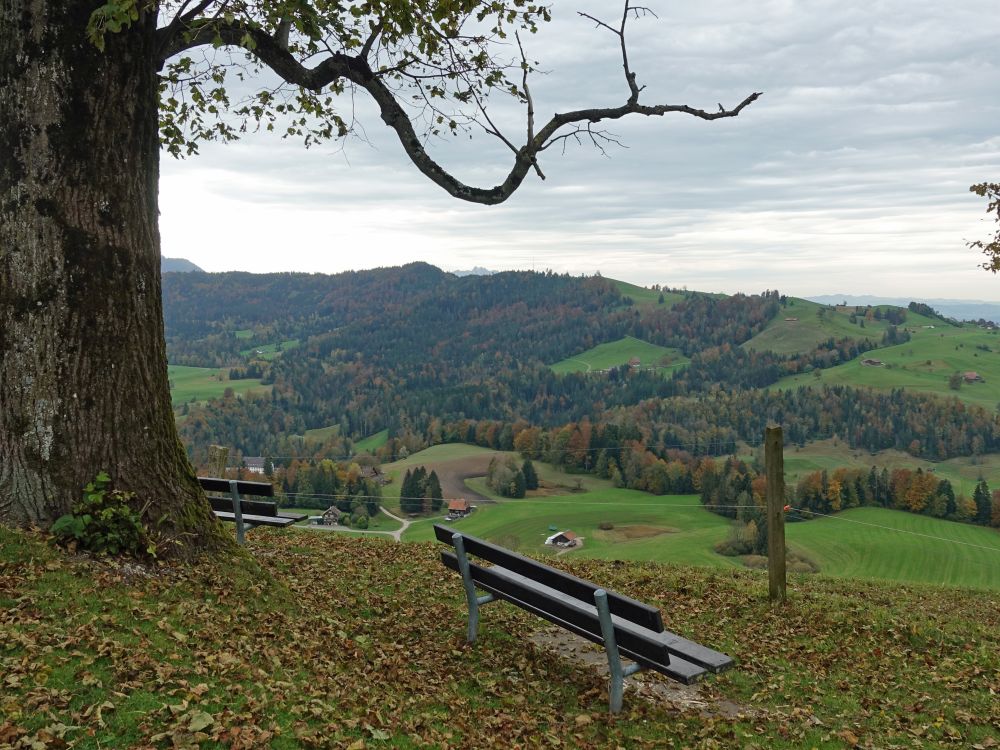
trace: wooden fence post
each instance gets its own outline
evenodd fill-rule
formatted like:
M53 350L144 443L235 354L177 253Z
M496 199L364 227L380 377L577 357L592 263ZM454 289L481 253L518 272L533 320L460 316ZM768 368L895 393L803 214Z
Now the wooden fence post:
M210 445L208 449L208 472L211 477L225 478L225 474L229 451L228 447L216 445Z
M771 603L784 603L786 596L786 569L784 511L785 499L783 461L783 435L781 426L766 427L765 436L766 492L767 506L769 595Z

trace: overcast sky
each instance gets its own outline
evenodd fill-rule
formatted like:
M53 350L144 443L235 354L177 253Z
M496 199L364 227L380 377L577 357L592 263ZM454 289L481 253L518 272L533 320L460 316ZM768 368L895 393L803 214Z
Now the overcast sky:
M629 25L630 58L647 102L732 107L754 90L765 95L735 119L707 122L679 114L658 118L633 117L608 126L628 148L609 148L606 157L587 145L548 151L540 161L548 179L530 176L506 205L487 207L456 201L417 172L368 103L356 103L364 137L305 150L300 143L263 134L226 146L204 145L200 156L179 161L163 155L160 202L163 254L189 259L208 271L338 271L425 261L451 271L471 268L552 270L709 291L754 292L771 287L796 296L831 293L1000 300L1000 279L978 268L981 256L964 243L990 235L984 201L967 191L973 182L1000 180L1000 23L995 0L871 0L735 2L731 0L647 0L658 15ZM546 73L532 80L538 119L572 108L620 105L627 97L616 38L575 14L582 9L615 21L622 7L616 2L556 0L553 23L527 41L529 55ZM511 164L510 153L488 135L432 142L432 155L464 182L487 187L502 181ZM523 132L519 108L496 109L513 139Z

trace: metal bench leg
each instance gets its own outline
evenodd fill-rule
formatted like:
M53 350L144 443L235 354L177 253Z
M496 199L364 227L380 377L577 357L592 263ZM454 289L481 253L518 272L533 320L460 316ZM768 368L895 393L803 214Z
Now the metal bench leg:
M467 639L468 643L474 643L477 638L479 619L479 606L494 601L494 596L490 594L478 596L471 574L468 559L464 547L464 541L460 533L455 533L452 538L460 571L462 576L469 612Z
M620 712L622 707L624 683L624 677L629 676L641 671L642 666L635 662L623 668L617 646L612 618L607 601L607 595L605 589L598 589L594 595L609 665L610 676L609 689L609 711L613 714Z
M236 480L229 480L229 484L232 498L236 527L236 534L238 545L245 545L245 529L242 515L241 500L238 492Z

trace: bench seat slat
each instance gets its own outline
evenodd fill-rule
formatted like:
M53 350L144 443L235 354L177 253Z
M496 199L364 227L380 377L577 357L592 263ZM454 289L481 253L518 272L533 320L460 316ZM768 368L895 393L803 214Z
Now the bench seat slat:
M287 527L307 517L290 514L283 516L267 516L242 513L242 517L245 524L281 527ZM235 514L231 511L227 512L217 510L213 512L215 516L224 521L235 522Z
M465 549L469 553L580 600L593 603L594 593L599 587L590 582L485 541L462 534ZM612 591L606 591L609 608L613 615L618 615L655 632L662 632L664 628L660 611L656 608ZM453 546L452 536L456 530L435 523L434 529L437 540Z

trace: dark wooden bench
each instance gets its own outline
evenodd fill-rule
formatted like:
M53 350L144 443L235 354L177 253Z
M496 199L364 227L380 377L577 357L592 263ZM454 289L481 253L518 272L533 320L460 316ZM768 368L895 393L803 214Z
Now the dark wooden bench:
M624 678L643 669L652 669L682 683L691 684L707 672L721 672L733 665L733 658L665 630L659 610L501 547L436 524L433 529L438 540L454 547L456 552L441 551L443 565L462 574L469 609L468 642L474 642L477 636L480 606L498 599L507 601L606 648L610 670L609 701L611 713L621 710ZM469 561L468 554L493 564L490 568ZM621 656L632 660L632 664L622 667ZM487 594L478 596L476 588L486 590Z
M245 530L257 526L285 527L307 518L307 515L279 512L275 502L242 499L244 495L259 497L273 497L274 491L271 483L253 482L218 478L198 477L201 487L208 492L228 493L228 497L208 496L214 515L224 521L236 523L237 542L242 545L245 541Z

